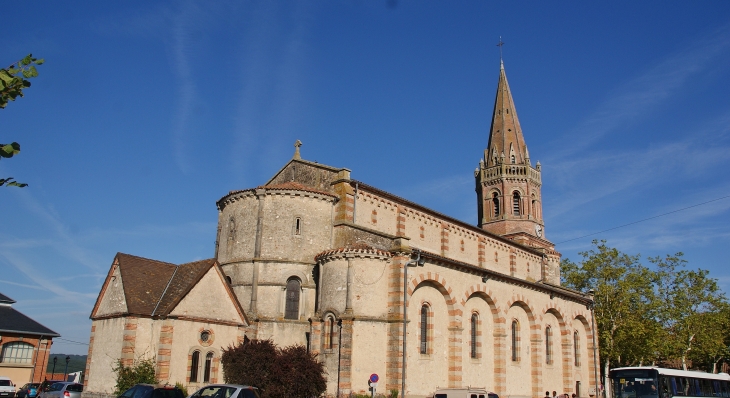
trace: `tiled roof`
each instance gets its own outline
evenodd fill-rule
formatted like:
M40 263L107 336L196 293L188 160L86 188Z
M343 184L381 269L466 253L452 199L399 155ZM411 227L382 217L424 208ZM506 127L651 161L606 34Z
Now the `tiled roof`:
M258 188L262 188L274 190L295 190L316 193L334 197L338 196L330 192L325 191L316 189L297 182L286 182L284 183L276 184L261 186Z
M49 337L60 337L60 334L57 333L9 306L2 305L4 306L0 306L0 333L13 333L35 335L41 335ZM7 298L8 297L0 294L0 296Z
M146 316L165 316L169 314L212 267L217 265L216 259L209 259L178 265L140 257L122 253L118 253L116 257L121 275L127 306L127 314ZM244 313L232 292L229 292L240 313L245 317Z
M378 249L363 243L357 243L355 244L340 248L323 251L315 256L315 260L325 257L338 254L350 253L367 254L372 254L389 257L392 256L390 252Z
M215 259L208 259L179 265L172 278L158 306L151 315L168 315L174 308L215 263Z
M122 253L118 253L116 257L119 264L127 305L128 312L131 314L150 315L153 311L162 296L166 286L176 268L176 265L155 260L135 256Z

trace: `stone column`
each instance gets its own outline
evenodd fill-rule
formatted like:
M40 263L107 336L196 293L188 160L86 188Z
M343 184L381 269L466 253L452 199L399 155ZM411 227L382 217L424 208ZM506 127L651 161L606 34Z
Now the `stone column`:
M138 318L132 317L128 317L125 322L123 334L123 338L121 354L121 364L125 366L133 366L134 358L136 339L136 332L138 324Z
M162 382L166 382L169 381L170 362L174 328L171 320L164 320L161 327L159 339L156 366L156 378Z
M500 396L507 396L506 386L507 356L507 334L505 330L505 320L501 319L497 325L496 323L493 334L494 342L494 388L496 393Z
M448 360L449 364L448 377L448 384L449 388L462 388L462 377L463 373L462 364L462 353L463 345L462 343L463 327L459 326L452 326L448 328L449 332L448 343L449 344L448 351Z
M340 355L339 362L339 384L338 388L341 394L349 394L352 390L351 378L352 374L351 368L352 362L352 350L353 328L353 318L344 318L341 320L340 333L340 344L339 351Z

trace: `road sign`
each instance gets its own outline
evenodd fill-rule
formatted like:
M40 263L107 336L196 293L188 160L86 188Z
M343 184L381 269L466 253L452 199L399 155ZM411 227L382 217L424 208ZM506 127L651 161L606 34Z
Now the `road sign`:
M379 380L379 376L376 374L371 374L369 379L370 383L377 383Z

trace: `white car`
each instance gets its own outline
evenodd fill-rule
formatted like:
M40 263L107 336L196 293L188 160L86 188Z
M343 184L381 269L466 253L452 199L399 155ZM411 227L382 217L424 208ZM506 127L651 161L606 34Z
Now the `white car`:
M4 376L0 376L0 398L15 398L16 390L15 386L9 378Z
M260 398L258 388L254 387L234 384L214 384L203 387L188 398Z

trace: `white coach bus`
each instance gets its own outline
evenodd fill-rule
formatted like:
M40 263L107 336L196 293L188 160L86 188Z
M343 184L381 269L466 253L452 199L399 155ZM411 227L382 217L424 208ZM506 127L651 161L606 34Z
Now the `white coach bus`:
M625 367L612 369L609 373L611 384L612 398L661 398L684 397L730 397L730 376L726 373L715 374L696 371L687 371L654 367Z

